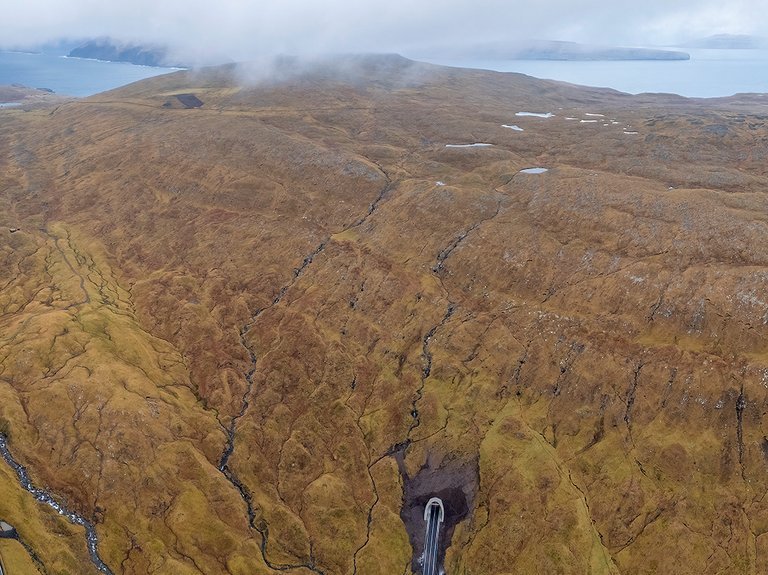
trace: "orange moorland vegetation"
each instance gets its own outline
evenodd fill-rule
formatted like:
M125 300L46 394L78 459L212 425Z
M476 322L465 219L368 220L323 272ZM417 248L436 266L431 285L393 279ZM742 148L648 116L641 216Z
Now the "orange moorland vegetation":
M42 573L207 574L386 574L419 572L425 501L437 493L447 505L440 559L449 574L574 573L764 573L768 568L768 429L763 427L768 391L768 125L768 105L759 96L703 101L584 88L511 74L433 67L394 57L351 57L307 67L287 61L268 79L233 66L158 77L85 99L0 110L0 431L7 447L0 469L0 518L15 526L19 540L0 540L0 554L10 575L36 569ZM12 462L25 467L30 483L91 525L96 538L90 550L84 529L29 492Z

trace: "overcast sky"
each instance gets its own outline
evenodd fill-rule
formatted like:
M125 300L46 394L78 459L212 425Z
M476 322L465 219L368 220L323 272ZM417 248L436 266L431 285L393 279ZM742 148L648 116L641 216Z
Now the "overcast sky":
M210 60L225 56L239 61L272 54L365 51L395 51L407 54L421 45L528 38L622 45L665 45L716 33L744 33L768 36L768 16L764 0L328 0L78 0L18 0L7 6L0 22L0 46L22 48L62 38L74 39L107 36L128 41L166 43L189 60Z

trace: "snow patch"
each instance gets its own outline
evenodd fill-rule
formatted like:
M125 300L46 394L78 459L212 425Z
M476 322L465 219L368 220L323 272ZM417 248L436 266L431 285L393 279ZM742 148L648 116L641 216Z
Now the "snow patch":
M446 144L445 147L448 148L461 148L482 147L490 147L494 144L486 143L473 143L471 144Z
M510 125L502 124L502 126L500 127L511 129L515 131L520 131L520 132L524 131L524 129L516 125Z
M547 172L548 170L547 168L539 167L533 167L531 168L521 169L519 173L528 174L541 174Z
M515 115L519 117L533 117L546 118L550 118L555 116L554 114L549 112L545 113L529 112L517 112Z

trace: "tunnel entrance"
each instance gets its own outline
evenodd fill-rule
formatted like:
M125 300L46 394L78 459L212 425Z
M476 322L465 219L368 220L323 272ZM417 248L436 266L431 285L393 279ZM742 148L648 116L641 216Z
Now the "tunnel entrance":
M423 568L423 575L438 575L438 554L440 534L440 528L445 518L444 507L441 499L437 497L432 497L425 506L424 519L426 525L425 532L425 545L421 560Z
M404 464L405 447L393 454L397 460L403 482L403 502L400 513L401 518L406 528L413 551L411 568L413 572L423 575L438 575L443 569L446 549L451 545L453 533L457 524L467 518L473 508L479 480L478 460L467 460L448 455L439 460L431 457L425 463L412 477L408 475ZM425 554L428 534L426 522L430 515L436 513L440 519L433 572L426 571ZM436 504L437 499L441 505Z

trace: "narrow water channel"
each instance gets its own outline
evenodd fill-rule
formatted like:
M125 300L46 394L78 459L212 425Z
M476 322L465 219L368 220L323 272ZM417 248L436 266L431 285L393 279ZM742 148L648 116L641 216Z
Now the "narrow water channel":
M86 534L87 545L91 561L98 570L106 575L114 575L101 558L98 551L98 537L94 525L82 516L68 509L60 503L48 492L33 485L25 467L16 461L8 449L6 436L0 433L0 456L15 472L19 480L19 484L28 492L32 494L36 500L47 505L53 509L60 515L64 517L72 524L84 527Z

